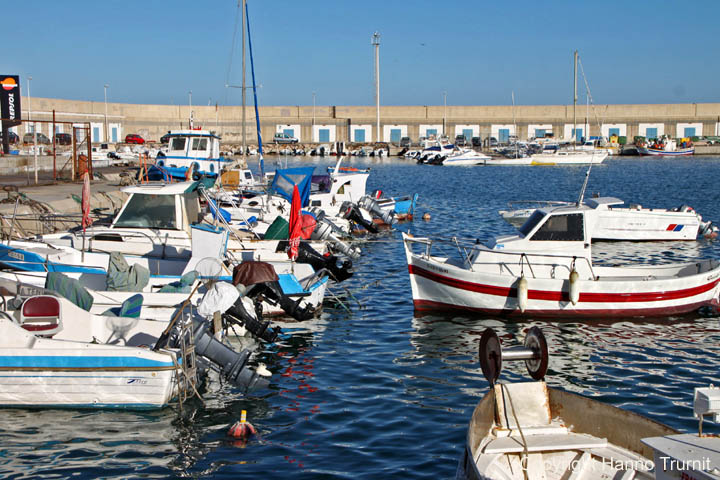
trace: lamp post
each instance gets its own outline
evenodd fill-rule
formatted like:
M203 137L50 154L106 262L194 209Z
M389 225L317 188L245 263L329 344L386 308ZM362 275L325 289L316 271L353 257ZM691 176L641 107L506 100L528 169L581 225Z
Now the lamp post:
M444 105L443 126L443 136L446 136L446 127L447 107L447 91L443 92L444 101Z
M375 31L372 37L372 44L375 48L375 88L376 110L376 142L380 142L380 81L379 58L380 33Z
M31 122L33 130L33 141L34 159L35 179L35 183L38 183L37 158L37 130L35 122ZM30 84L33 76L28 76L28 119L31 120L31 101Z
M109 141L108 129L107 110L107 90L109 86L108 84L104 84L104 90L105 112L105 142L108 143Z
M314 137L314 128L316 120L315 121L316 115L315 107L316 105L316 93L314 90L312 93L313 101L312 120L311 135L311 139L314 143L315 140Z

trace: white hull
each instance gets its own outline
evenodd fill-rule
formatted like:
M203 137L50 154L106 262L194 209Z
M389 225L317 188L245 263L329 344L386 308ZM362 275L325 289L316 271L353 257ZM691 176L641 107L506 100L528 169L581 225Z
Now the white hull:
M532 155L531 160L531 165L547 165L596 164L601 164L608 156L607 152L567 151L560 150L554 153L545 153Z
M503 166L518 165L532 165L532 157L516 158L509 158L499 157L497 158L488 158L484 163L484 165L488 166L492 165L495 166L499 165Z
M404 236L414 306L416 310L464 310L496 315L547 316L558 318L664 316L687 313L717 302L720 267L716 261L709 260L695 263L640 267L602 267L592 266L582 258L533 254L526 254L482 250L478 257L485 260L473 263L472 270L458 265L455 260L412 253L410 244L417 241ZM576 284L578 295L575 305L571 300L569 275L573 264L579 274ZM523 275L526 282L525 299L521 295L520 279Z
M121 408L142 409L161 408L168 405L177 392L175 377L177 368L172 352L154 352L146 348L126 347L38 338L9 320L0 318L0 328L3 332L3 339L0 347L0 406L25 407Z

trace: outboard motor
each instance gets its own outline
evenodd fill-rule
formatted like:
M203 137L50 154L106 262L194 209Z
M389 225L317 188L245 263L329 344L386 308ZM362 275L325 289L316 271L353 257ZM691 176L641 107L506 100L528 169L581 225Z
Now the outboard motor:
M253 335L257 338L264 340L270 343L274 343L281 332L280 327L270 328L270 321L263 321L249 313L246 309L240 297L222 316L224 321L231 324L237 324L244 327Z
M343 217L344 218L350 220L363 227L369 231L373 233L378 233L379 230L376 225L372 222L365 219L359 209L356 205L348 201L344 201L340 208L340 211Z
M267 388L269 384L269 379L250 368L247 364L252 353L246 349L237 352L214 337L210 331L210 322L194 317L193 322L193 335L196 354L206 358L219 367L221 375L227 380L249 392L258 389ZM156 349L166 347L179 348L181 344L181 334L180 329L176 327L171 330L167 336L163 336L157 341Z
M334 249L355 260L360 257L360 249L349 245L338 238L337 235L346 235L340 228L327 218L324 211L319 209L311 211L316 218L316 225L311 235L311 240L322 241L331 241Z
M352 260L348 259L341 260L337 255L326 254L328 255L322 255L305 242L300 242L298 249L298 255L296 262L310 264L316 272L323 269L328 271L336 282L340 282L351 277L354 274ZM283 251L287 249L288 245L288 241L281 241L278 245L278 251Z
M285 313L299 321L304 321L314 317L315 309L310 305L300 307L300 300L294 301L283 292L279 282L279 278L271 264L257 261L246 261L233 268L233 285L244 284L247 289L245 295L253 299L256 303L256 311L261 301L265 300L274 305L279 305Z
M360 198L358 205L363 208L369 212L374 216L382 220L385 224L389 225L393 225L397 221L394 217L394 211L383 210L375 199L367 195Z

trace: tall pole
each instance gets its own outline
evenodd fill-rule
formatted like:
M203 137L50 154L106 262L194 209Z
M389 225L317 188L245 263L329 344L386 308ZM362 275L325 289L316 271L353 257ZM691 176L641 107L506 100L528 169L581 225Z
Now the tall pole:
M446 136L446 128L447 108L447 90L443 92L444 101L444 105L443 124L443 136Z
M379 57L380 34L376 30L372 37L372 43L375 47L375 89L376 111L376 142L380 142L380 80Z
M313 102L312 123L313 127L315 124L315 116L316 98L316 92L314 91L312 92Z
M39 183L38 182L38 171L37 148L37 129L35 123L31 123L33 128L33 144L34 156L35 184ZM28 119L32 118L31 117L31 103L30 84L33 76L28 76Z
M576 49L574 52L574 86L573 109L573 146L577 145L576 144L577 133L576 130L576 115L577 93L577 67L578 53Z
M107 90L109 86L110 85L106 84L104 86L104 90L105 112L105 142L108 143L109 141L108 127L107 110Z
M189 117L189 124L188 124L190 129L193 129L194 125L193 126L193 121L192 102L192 92L191 89L188 93L189 97L189 108L190 112Z
M242 0L242 86L241 90L242 94L242 151L243 163L247 165L246 156L246 149L247 151L246 142L246 21L247 23L246 14L246 0Z

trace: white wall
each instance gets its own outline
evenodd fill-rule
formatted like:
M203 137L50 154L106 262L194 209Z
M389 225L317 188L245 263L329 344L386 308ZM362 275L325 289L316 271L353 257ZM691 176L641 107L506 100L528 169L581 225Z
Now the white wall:
M282 125L276 125L275 133L282 133L286 129L292 129L294 134L294 137L298 139L299 142L302 142L300 125L297 125L286 124Z
M619 136L627 136L627 125L618 123L616 124L603 124L601 127L601 134L605 137L609 137L609 131L611 128L615 128L619 129Z
M456 125L455 128L455 136L463 134L463 130L467 130L468 129L472 130L472 137L479 137L480 135L479 133L480 129L479 125ZM472 139L470 138L466 140L470 141Z
M312 128L312 142L320 142L319 135L319 130L329 130L329 139L326 141L331 143L336 141L336 125L314 125Z
M695 136L703 136L703 123L677 123L676 130L676 137L679 138L684 136L684 132L685 128L695 128Z
M419 125L419 136L422 137L428 137L427 129L432 129L436 130L437 134L437 136L442 135L443 129L443 125L441 124L423 124Z
M498 141L500 140L499 133L501 129L509 129L509 135L517 135L516 130L516 126L513 124L492 124L491 127L491 137L495 137Z
M383 125L383 135L381 141L387 142L391 142L391 130L395 130L399 129L401 131L400 138L407 136L407 125ZM398 143L400 140L398 138Z
M656 128L658 137L662 137L665 133L664 128L664 123L639 123L638 126L639 135L648 138L647 131L648 128Z
M373 125L351 125L350 127L351 133L350 138L350 142L355 142L355 131L365 131L365 143L371 143L373 139Z
M554 133L553 131L552 124L529 124L528 127L528 132L527 137L528 135L528 140L535 137L535 130L540 129L545 130L546 134L549 133Z

